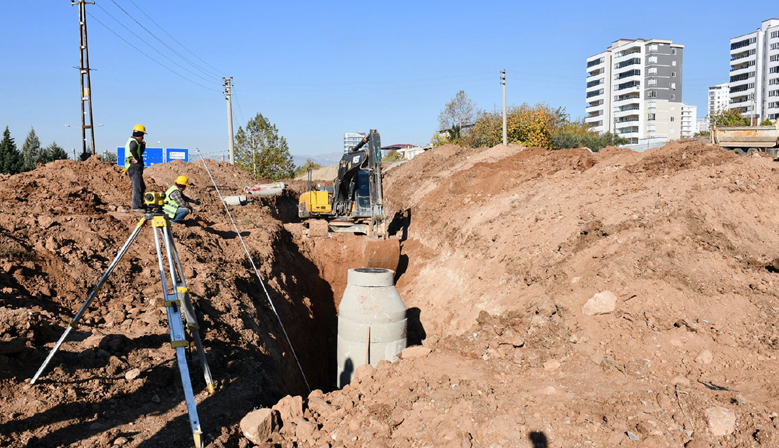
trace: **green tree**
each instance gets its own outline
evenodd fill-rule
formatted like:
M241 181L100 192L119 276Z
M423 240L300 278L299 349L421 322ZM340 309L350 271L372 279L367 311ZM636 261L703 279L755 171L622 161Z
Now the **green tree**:
M57 160L64 160L68 159L67 152L61 147L54 142L43 150L42 163L46 163Z
M727 110L722 110L710 115L710 122L712 126L748 126L750 122L749 118L741 116L740 109L731 109Z
M276 126L272 124L259 112L254 118L249 120L245 129L240 126L235 137L234 151L236 165L248 172L252 172L255 178L266 178L276 181L294 176L295 167L286 139L279 136Z
M106 163L111 163L116 164L118 160L117 154L118 153L105 151L102 155L102 161Z
M316 170L322 168L322 165L316 163L310 158L306 160L303 166L298 167L295 171L294 177L298 177L303 174L305 174L310 170Z
M770 119L766 119L761 122L760 121L760 126L772 126L775 124Z
M0 173L5 174L18 174L21 170L21 156L16 146L14 139L12 138L8 127L7 126L3 134L3 138L0 142Z
M21 153L22 163L22 167L21 171L25 172L35 169L38 163L42 162L43 150L42 152L40 141L32 127L22 147Z

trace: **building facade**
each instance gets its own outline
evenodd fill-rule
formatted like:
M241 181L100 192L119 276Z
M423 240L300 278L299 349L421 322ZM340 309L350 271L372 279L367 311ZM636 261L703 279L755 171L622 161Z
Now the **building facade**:
M682 99L683 45L660 39L621 39L615 42L604 52L587 58L586 109L585 122L598 133L611 132L627 139L630 145L679 139L682 135Z
M358 144L365 138L367 134L359 132L357 133L344 133L344 153L347 153Z
M680 138L693 138L697 131L697 106L689 105L682 103L681 108Z
M761 26L757 31L730 39L730 70L729 93L729 108L739 110L743 117L751 117L758 123L765 119L775 120L779 115L779 19L769 19L763 21Z
M707 116L710 116L718 112L729 109L729 83L724 83L709 87L708 96L708 111Z

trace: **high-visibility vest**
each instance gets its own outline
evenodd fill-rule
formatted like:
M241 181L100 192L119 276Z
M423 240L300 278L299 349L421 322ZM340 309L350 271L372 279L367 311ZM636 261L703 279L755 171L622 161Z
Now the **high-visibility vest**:
M166 191L165 195L165 199L163 207L163 212L171 219L174 217L176 212L179 207L178 203L171 199L171 194L175 191L181 189L174 184Z
M136 139L134 137L130 137L125 146L126 159L125 160L125 168L129 167L133 158L131 151L131 144L134 140L138 147L138 151L141 158L141 163L142 160L144 149L140 142Z

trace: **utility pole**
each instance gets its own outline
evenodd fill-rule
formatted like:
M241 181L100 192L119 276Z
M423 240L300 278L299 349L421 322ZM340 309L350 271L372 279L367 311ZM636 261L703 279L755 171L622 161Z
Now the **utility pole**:
M86 9L86 4L95 4L95 1L76 0L71 0L71 5L79 4L80 46L80 64L79 68L80 74L81 99L82 145L83 154L87 152L87 141L86 130L90 129L91 145L91 154L95 155L94 129L92 125L93 119L91 97L91 86L87 38Z
M501 81L503 92L503 130L502 134L503 146L507 145L507 122L506 99L506 71L502 69L501 74Z
M228 140L229 160L230 164L235 164L234 151L234 143L233 124L232 113L231 98L232 94L231 90L232 86L231 82L233 78L232 77L226 78L223 77L224 83L224 94L227 101L228 127Z
M751 93L750 96L751 103L750 126L755 126L755 97L754 93Z

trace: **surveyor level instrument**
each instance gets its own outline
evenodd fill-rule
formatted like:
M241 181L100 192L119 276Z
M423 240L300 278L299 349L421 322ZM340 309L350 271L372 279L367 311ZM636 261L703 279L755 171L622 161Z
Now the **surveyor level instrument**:
M184 280L182 268L171 232L169 218L161 211L166 195L156 192L151 192L144 195L145 214L129 238L91 292L31 381L34 384L70 332L74 328L92 300L141 231L145 224L150 223L154 230L154 237L165 305L171 337L171 346L175 349L196 448L202 448L203 444L201 437L202 433L197 413L196 405L188 368L185 349L189 346L183 323L183 318L195 343L209 393L214 393L214 386L199 333L199 328L187 286ZM168 262L171 281L175 291L169 294L168 290L161 247L160 233L164 242Z

